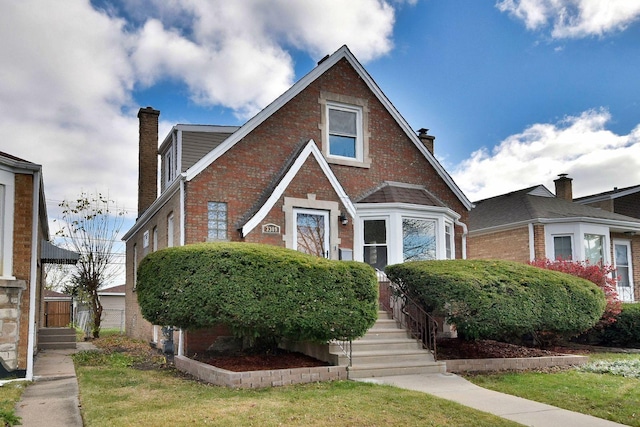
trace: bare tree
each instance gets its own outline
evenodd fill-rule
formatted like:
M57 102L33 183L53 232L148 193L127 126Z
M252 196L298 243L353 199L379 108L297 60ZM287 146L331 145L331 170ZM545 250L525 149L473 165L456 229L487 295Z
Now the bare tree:
M66 238L69 249L79 253L80 257L71 274L71 281L78 294L86 297L92 313L92 335L95 339L99 337L101 318L103 309L98 296L98 291L100 287L115 277L119 272L120 266L115 262L117 254L113 253L113 247L124 221L124 210L118 208L115 202L99 193L93 194L82 192L78 198L72 201L65 200L58 205L62 208L61 225L58 235Z

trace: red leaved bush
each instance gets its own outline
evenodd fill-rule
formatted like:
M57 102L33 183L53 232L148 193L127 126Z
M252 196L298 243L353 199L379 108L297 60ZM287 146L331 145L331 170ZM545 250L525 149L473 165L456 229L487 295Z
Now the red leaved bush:
M552 261L548 259L542 259L529 262L530 265L542 268L561 272L573 275L590 281L597 285L604 291L606 299L606 308L600 320L593 328L602 328L616 321L616 317L622 310L622 304L618 297L616 289L616 278L615 268L609 265L591 264L587 261L583 262L579 261L561 260Z

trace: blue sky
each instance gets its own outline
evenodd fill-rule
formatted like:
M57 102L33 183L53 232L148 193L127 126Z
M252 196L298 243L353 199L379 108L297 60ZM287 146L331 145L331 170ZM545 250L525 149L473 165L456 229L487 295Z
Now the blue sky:
M435 154L471 201L543 183L552 190L555 175L567 172L574 180L575 197L640 183L640 0L507 0L489 1L431 0L233 0L112 0L49 2L25 0L0 4L0 133L0 150L43 165L50 217L57 217L56 203L85 191L107 193L128 210L131 222L136 217L137 155L137 109L148 105L161 110L161 139L175 123L242 124L315 66L317 61L346 43L413 128L427 127L435 137Z

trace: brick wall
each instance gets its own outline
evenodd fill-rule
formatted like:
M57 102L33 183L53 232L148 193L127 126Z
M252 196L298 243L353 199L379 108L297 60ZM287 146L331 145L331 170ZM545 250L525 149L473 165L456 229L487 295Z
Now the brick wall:
M342 60L267 119L241 141L185 185L185 244L207 241L207 201L227 201L228 215L228 235L230 241L248 241L284 246L283 235L262 234L260 224L243 240L237 230L256 207L259 200L264 201L265 189L273 188L287 161L296 150L312 138L321 149L322 143L320 94L328 92L362 99L368 107L369 120L369 156L372 162L370 167L352 167L332 164L331 168L351 199L355 200L385 181L393 181L422 185L456 212L462 215L461 222L468 222L468 212L447 185L345 59ZM314 159L310 158L283 196L305 199L309 193L315 194L317 200L341 202ZM150 326L142 321L135 297L131 289L133 281L132 256L134 242L138 249L138 258L143 259L142 234L145 230L141 230L127 242L127 330L129 335L144 339L151 334ZM263 223L273 223L285 229L282 197L269 212ZM353 222L346 226L340 225L338 230L341 248L353 248ZM145 229L151 230L154 222L160 231L166 233L166 211L154 216ZM457 257L461 257L461 227L455 227ZM176 214L176 233L179 226Z
M392 117L347 62L342 60L275 113L213 164L186 185L186 204L187 222L186 239L188 243L202 241L206 235L206 201L228 201L231 240L241 239L232 225L238 226L240 220L256 204L256 196L272 185L275 178L295 148L312 138L321 149L322 134L319 128L321 117L320 95L322 91L365 99L369 109L369 155L372 161L370 169L332 164L331 168L351 199L355 200L384 181L394 181L423 185L455 211L462 214L462 223L467 221L467 211L443 180L399 127ZM287 194L316 193L319 200L325 197L335 201L336 195L327 189L323 173L305 174L304 189L290 189ZM283 226L283 217L273 211L274 223ZM461 248L459 229L456 247ZM238 174L238 165L242 165L242 174ZM261 238L251 237L255 241Z
M501 259L526 263L530 260L529 239L529 228L525 226L516 229L508 230L487 234L470 234L467 241L468 247L468 258L473 259Z
M624 197L620 197L614 200L614 212L624 215L629 216L640 219L640 191L635 193Z
M167 247L168 238L167 233L167 221L170 214L174 215L174 232L173 236L174 246L178 246L180 241L180 203L179 192L176 192L145 225L126 242L126 275L125 298L125 319L127 335L133 338L151 341L153 334L152 325L143 318L137 300L137 294L133 288L134 278L133 246L136 245L138 265L147 254L153 250L153 229L157 226L157 248L161 249ZM143 248L143 235L147 230L149 234L149 244L148 248Z
M13 273L17 280L24 280L26 289L21 294L19 306L19 342L17 362L18 369L26 369L29 322L29 305L31 284L30 275L31 271L33 210L33 176L25 174L15 174L15 199L14 222L13 251Z

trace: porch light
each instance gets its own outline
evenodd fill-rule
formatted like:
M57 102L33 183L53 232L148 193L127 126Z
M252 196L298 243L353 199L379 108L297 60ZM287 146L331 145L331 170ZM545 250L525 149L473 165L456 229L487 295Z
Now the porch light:
M347 225L348 223L348 218L345 214L341 212L338 218L341 224L343 225Z

